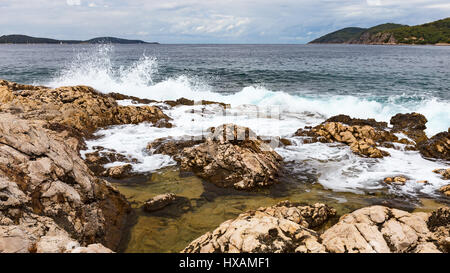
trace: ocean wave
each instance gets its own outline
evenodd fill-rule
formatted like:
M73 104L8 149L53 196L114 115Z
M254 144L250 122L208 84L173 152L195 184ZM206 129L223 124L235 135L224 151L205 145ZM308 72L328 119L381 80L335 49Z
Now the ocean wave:
M418 112L426 116L428 120L426 133L430 136L442 131L446 131L450 124L450 103L433 97L427 98L420 97L410 98L405 95L394 95L387 100L372 96L368 98L361 94L347 95L312 95L309 91L303 96L301 90L294 95L280 90L274 91L261 86L248 86L240 90L230 90L230 94L214 92L212 87L196 78L189 77L184 75L156 82L152 81L158 72L158 62L156 58L144 55L137 61L127 66L114 66L111 56L114 49L112 45L101 45L90 51L77 54L73 60L52 80L45 84L54 87L73 85L89 85L104 93L115 92L138 97L159 100L173 100L183 97L195 100L208 100L228 103L235 107L241 105L252 105L260 107L278 107L284 115L310 116L326 118L334 115L345 114L358 118L374 118L380 121L389 122L390 118L397 113Z

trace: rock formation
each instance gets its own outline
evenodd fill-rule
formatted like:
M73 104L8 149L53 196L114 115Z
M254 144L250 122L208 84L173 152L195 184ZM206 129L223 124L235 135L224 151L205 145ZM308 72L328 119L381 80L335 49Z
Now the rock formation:
M127 124L135 124L143 122L149 122L162 127L170 127L169 118L158 107L152 106L119 106L114 98L100 93L90 87L84 86L62 87L54 89L17 84L5 81L0 81L0 111L4 112L8 112L25 119L42 120L47 121L49 125L56 124L70 127L86 135L93 132L99 128L112 125Z
M292 204L289 202L282 202L275 206L266 208L262 208L239 215L236 219L227 221L222 224L212 232L209 232L195 240L181 252L188 253L212 253L216 252L225 253L235 253L248 252L252 253L265 252L275 253L298 252L311 252L315 253L320 252L325 252L325 248L318 242L318 234L309 228L319 227L329 218L335 215L336 211L323 204L317 204L313 206L301 206Z
M183 149L181 156L181 169L184 171L192 171L198 176L207 180L221 187L234 187L237 189L250 189L270 185L277 182L278 176L281 170L282 158L267 144L256 138L256 135L249 128L237 126L232 124L225 124L212 130L213 133L207 137L206 141L198 145Z
M77 140L57 132L45 128L46 122L41 120L25 120L7 113L0 113L0 252L31 252L53 250L63 252L70 251L79 247L99 243L114 250L118 248L130 210L130 206L122 195L106 181L94 177L78 154L76 147Z
M450 227L449 208L441 208L430 215L425 213L411 213L382 206L373 206L360 209L341 217L338 223L334 225L321 234L310 229L321 227L336 212L325 205L319 204L312 206L294 206L288 203L281 203L276 206L267 208L262 208L239 215L236 219L223 222L214 232L209 232L195 240L182 251L187 253L198 252L204 253L217 252L303 252L362 253L388 253L392 252L401 253L429 253L448 252L450 243L449 231Z
M437 134L426 141L422 142L417 146L422 155L426 157L433 158L441 159L445 160L450 161L450 129L446 132L442 132Z

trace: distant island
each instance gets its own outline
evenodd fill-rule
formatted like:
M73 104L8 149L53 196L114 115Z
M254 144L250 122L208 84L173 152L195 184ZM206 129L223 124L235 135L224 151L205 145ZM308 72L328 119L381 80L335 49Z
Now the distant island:
M427 45L425 44L440 45L450 45L450 17L422 25L412 26L390 23L378 25L374 27L370 28L349 27L328 34L310 42L310 44L381 44L385 45L408 44Z
M156 42L147 42L140 40L130 40L112 37L99 37L84 41L80 40L60 40L45 38L39 38L22 35L15 34L13 35L4 35L0 37L0 44L102 44L106 43L121 44L160 44Z

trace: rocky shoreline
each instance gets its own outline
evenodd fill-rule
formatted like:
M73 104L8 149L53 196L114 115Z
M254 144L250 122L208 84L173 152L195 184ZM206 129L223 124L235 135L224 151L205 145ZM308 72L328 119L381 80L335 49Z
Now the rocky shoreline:
M127 235L127 229L133 210L128 200L104 178L120 179L133 176L132 164L138 159L127 158L113 150L97 147L95 152L80 156L87 139L92 138L98 129L116 125L148 123L161 128L172 128L171 118L152 101L125 96L117 93L103 94L87 86L51 88L0 81L0 252L65 252L69 253L118 251ZM277 205L247 212L220 225L217 229L202 236L188 245L183 252L448 252L450 244L450 228L449 207L444 207L430 214L408 212L381 206L363 208L341 217L335 225L328 226L336 217L336 211L324 204L305 205L283 202ZM224 124L210 129L207 136L185 139L164 138L149 143L147 149L149 153L169 155L178 162L179 168L219 187L250 191L280 183L279 177L285 175L283 158L275 151L275 147L292 145L289 140L266 141L250 129L232 124ZM388 124L369 119L356 119L343 115L332 117L314 127L300 128L294 135L302 137L304 145L317 142L329 143L336 142L345 144L358 156L374 158L390 157L381 147L416 150L426 159L450 161L450 130L428 138L425 132L427 119L419 113L396 114ZM149 213L162 209L178 199L173 193L149 199L143 206ZM170 107L195 104L192 100L182 99L162 102ZM386 183L404 184L408 178L387 177ZM450 169L434 170L445 180L449 179ZM136 105L122 106L116 101L125 99L133 101ZM218 104L225 109L230 105L202 100L203 105ZM106 164L118 161L129 163L106 168ZM450 196L448 185L441 188L442 196Z

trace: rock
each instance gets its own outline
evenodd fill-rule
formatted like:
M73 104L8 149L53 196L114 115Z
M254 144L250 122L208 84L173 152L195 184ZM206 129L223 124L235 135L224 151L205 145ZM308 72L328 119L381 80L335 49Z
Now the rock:
M104 247L103 245L99 244L92 244L85 247L79 247L74 249L69 252L71 253L112 253L114 252L109 249Z
M282 158L267 144L256 138L256 135L249 128L237 126L232 124L226 124L212 129L212 134L208 136L206 141L198 145L184 149L181 154L181 167L182 171L192 171L198 176L207 180L215 184L220 187L234 187L237 189L251 189L257 187L268 186L278 181L278 177L282 166Z
M349 145L352 151L357 154L374 158L381 158L390 154L381 150L376 147L376 143L380 142L397 140L397 138L386 131L379 131L368 125L344 125L344 123L327 121L326 122L315 127L309 130L300 129L296 132L296 136L307 136L312 138L309 142L340 142ZM341 118L332 118L329 120L344 120L351 124L363 124L362 120L357 119L353 120L348 120L342 117L349 117L347 116L337 116ZM377 126L382 126L378 124Z
M127 222L131 209L125 198L107 182L93 176L73 145L71 138L45 128L46 122L41 120L24 120L7 113L0 113L0 227L4 230L13 231L17 234L21 233L17 249L22 249L25 244L29 245L29 251L36 251L36 245L42 236L56 236L48 233L52 230L59 230L57 236L64 236L83 245L100 243L111 249L117 249ZM1 240L9 240L0 235ZM61 234L63 230L67 235Z
M151 212L159 210L171 204L177 199L176 195L172 193L170 193L166 194L158 195L152 198L145 202L144 206L144 210L148 212Z
M448 196L450 196L450 184L443 186L438 190L441 192L445 195Z
M427 223L429 228L433 233L433 237L438 243L441 250L446 253L450 252L450 207L442 207L437 210L433 212L429 218Z
M109 175L107 171L103 166L110 163L122 162L129 163L136 163L139 161L134 158L129 158L126 156L119 154L114 150L107 149L100 147L94 147L95 152L87 153L84 155L85 159L85 162L89 168L95 175L107 177ZM128 170L129 171L132 169ZM130 173L127 174L126 176Z
M399 113L391 118L390 123L393 125L392 132L399 132L403 133L416 142L416 144L429 140L424 131L427 127L424 125L427 123L427 119L421 114L417 113L413 113L403 114Z
M369 253L375 252L379 253L398 252L439 252L438 248L433 244L429 243L433 241L432 234L427 226L427 215L423 213L410 213L399 210L381 206L374 206L363 208L342 217L337 224L325 231L321 236L322 243L329 252L338 253L350 252Z
M433 170L433 172L441 175L443 180L444 179L446 180L450 179L450 168L446 168L448 169L437 169Z
M132 169L133 169L131 164L126 164L122 165L111 167L105 170L102 174L102 176L107 177L109 177L117 179L122 179L130 176Z
M217 104L221 106L226 109L226 108L230 108L230 105L225 103L202 100L197 102L195 101L184 98L180 98L175 101L171 100L162 102L169 105L172 107L183 105L191 106L196 105L204 105Z
M292 145L292 141L288 139L284 138L280 138L280 142L285 146L290 146Z
M211 253L215 252L226 253L265 253L269 252L274 253L299 252L324 252L325 248L318 242L318 234L314 231L310 229L310 225L317 227L321 225L329 218L335 215L336 211L322 204L317 204L313 206L298 206L285 201L275 206L267 208L261 208L257 210L244 213L240 215L234 220L229 220L223 223L216 229L212 232L209 232L189 244L182 252L187 253Z
M402 176L397 176L395 177L388 177L384 179L384 182L387 184L395 183L402 184L404 185L406 182L407 180L408 179Z
M338 115L330 118L325 121L324 123L331 122L336 122L344 124L351 126L369 126L374 128L378 130L383 130L387 128L387 123L385 122L378 122L374 119L365 119L351 118L350 116L346 115Z
M170 120L158 107L152 106L119 106L116 101L110 96L99 93L90 87L84 86L62 87L54 89L43 87L36 87L24 86L4 81L0 83L2 104L0 106L0 111L12 113L23 119L43 120L55 124L61 124L76 129L83 135L88 135L99 128L112 125L129 124L135 124L143 122L149 122L160 127L171 127Z
M428 184L429 183L428 180L418 180L420 181L416 181L416 183L423 184Z
M425 157L440 159L450 161L450 127L448 131L439 133L428 140L420 143L418 146L420 153Z
M186 137L182 139L174 139L170 137L165 138L159 138L152 142L147 144L147 149L154 154L163 154L171 156L177 161L181 161L180 155L184 148L191 147L205 142L205 139L200 137L194 138L196 137Z

